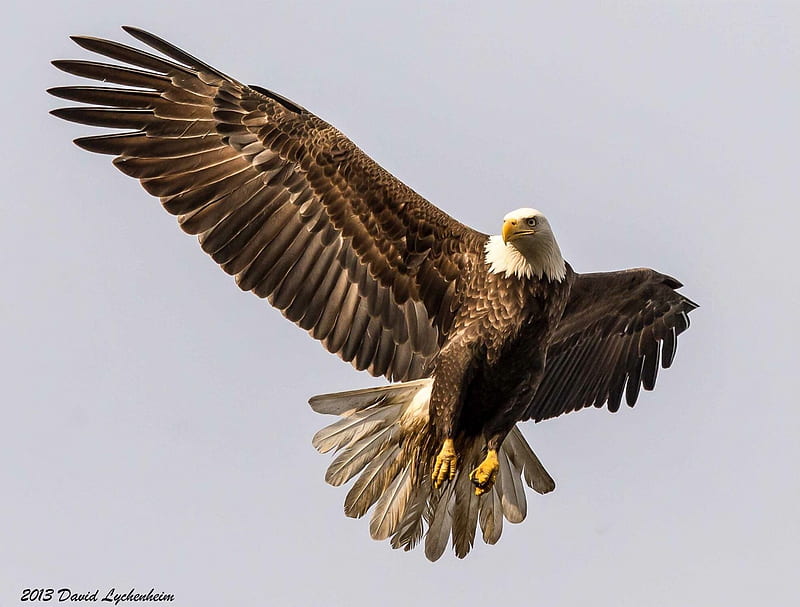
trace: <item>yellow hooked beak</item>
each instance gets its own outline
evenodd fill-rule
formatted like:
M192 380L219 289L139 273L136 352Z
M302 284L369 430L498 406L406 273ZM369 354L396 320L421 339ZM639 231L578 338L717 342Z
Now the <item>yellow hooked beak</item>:
M503 222L502 233L502 237L504 244L507 244L513 237L515 233L517 225L517 220L507 220Z
M526 235L532 235L536 232L532 229L527 227L524 222L521 225L519 220L515 219L504 220L502 231L502 237L505 245L520 237Z

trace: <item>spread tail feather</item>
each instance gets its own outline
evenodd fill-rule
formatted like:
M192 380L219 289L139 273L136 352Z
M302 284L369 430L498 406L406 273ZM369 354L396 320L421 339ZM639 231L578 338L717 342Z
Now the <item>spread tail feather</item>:
M337 455L328 468L325 479L330 485L339 486L358 476L345 499L345 514L356 519L371 510L370 533L375 540L389 539L393 548L413 549L425 536L425 555L434 562L444 553L450 537L457 557L462 558L472 549L478 526L485 542L491 544L497 542L502 532L504 518L511 523L521 522L525 518L527 507L523 481L540 494L553 491L555 484L516 426L509 434L498 452L500 470L493 489L479 496L475 495L468 473L481 462L486 447L482 440L472 440L461 447L457 476L438 490L433 488L430 478L430 431L428 406L434 379L429 378L380 387L316 396L310 400L311 408L320 413L337 415L342 418L319 431L313 438L313 446L323 453L334 451Z

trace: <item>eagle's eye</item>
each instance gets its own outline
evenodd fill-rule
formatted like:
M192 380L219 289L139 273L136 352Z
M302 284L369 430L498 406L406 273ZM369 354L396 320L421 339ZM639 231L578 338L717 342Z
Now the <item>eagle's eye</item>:
M535 217L531 217L526 220L527 225L530 227L535 227L537 224L537 220Z

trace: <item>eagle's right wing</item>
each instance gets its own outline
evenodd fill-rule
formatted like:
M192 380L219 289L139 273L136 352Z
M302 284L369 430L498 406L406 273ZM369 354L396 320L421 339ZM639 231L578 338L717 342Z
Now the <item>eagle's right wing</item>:
M169 60L118 43L87 37L73 37L80 46L133 67L83 61L54 61L58 68L75 75L120 85L125 88L74 86L50 89L55 96L96 106L55 109L54 115L79 123L122 129L127 132L81 138L75 143L90 151L115 155L114 165L136 179L178 219L183 230L198 235L202 247L244 289L266 298L286 316L355 367L395 380L413 379L423 375L447 333L459 301L458 283L469 257L482 253L485 237L451 218L381 168L336 129L296 104L266 89L245 86L165 41L138 28L124 28L129 34L173 59Z

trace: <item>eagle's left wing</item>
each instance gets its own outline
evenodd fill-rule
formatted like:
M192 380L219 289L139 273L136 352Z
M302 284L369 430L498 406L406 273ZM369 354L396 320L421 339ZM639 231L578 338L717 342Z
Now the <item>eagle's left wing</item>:
M683 285L675 279L648 269L634 269L616 272L577 275L564 313L548 351L544 378L530 402L523 418L539 421L590 406L602 407L606 402L610 411L618 411L624 391L627 404L633 407L642 386L647 390L654 389L659 363L666 369L671 365L676 351L678 335L689 327L688 313L697 307L695 303L675 291Z

